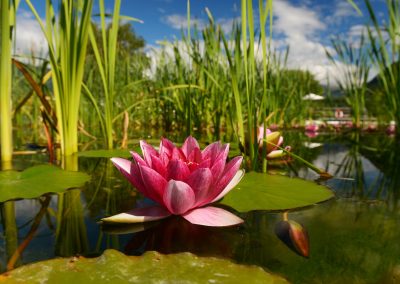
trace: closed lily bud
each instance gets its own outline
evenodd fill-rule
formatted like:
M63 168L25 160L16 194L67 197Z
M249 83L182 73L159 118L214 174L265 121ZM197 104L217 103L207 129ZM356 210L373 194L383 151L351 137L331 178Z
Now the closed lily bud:
M281 241L287 245L291 250L295 252L301 256L308 258L309 256L309 241L308 234L305 228L300 224L296 222L291 220L283 221L278 222L275 226L275 233Z

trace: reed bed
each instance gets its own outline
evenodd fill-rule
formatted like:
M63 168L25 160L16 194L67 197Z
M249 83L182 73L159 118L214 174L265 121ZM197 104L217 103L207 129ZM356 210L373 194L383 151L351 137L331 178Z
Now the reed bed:
M207 10L208 24L202 29L190 25L190 5L188 1L188 27L179 40L162 43L158 49L152 52L152 58L146 58L143 50L144 44L138 45L134 52L119 52L120 42L121 19L138 21L133 18L126 19L120 14L121 4L119 0L114 1L114 10L110 24L106 24L108 15L105 11L104 1L99 1L100 15L92 15L93 1L62 1L63 5L55 6L51 0L46 0L46 24L44 25L31 2L26 0L41 24L49 46L49 60L51 71L51 80L45 82L47 66L45 61L42 68L31 68L30 73L42 91L51 108L55 110L55 118L34 118L41 113L44 101L36 96L29 97L22 105L20 96L12 98L19 107L15 114L15 122L28 121L37 134L30 137L38 142L43 141L43 121L57 121L56 127L50 127L54 136L58 134L62 154L69 155L78 151L78 142L101 141L102 148L126 147L130 138L147 136L155 131L160 135L175 133L205 137L209 140L235 141L246 158L246 166L251 170L266 171L265 142L261 147L257 137L257 128L263 124L268 127L287 128L300 125L311 115L312 103L302 100L303 96L309 93L323 94L324 90L309 71L288 69L289 48L276 50L272 43L273 0L258 1L258 7L253 7L253 1L241 0L241 20L232 24L231 32L225 33L212 16L211 11ZM399 20L399 6L396 1L387 1L388 12L390 21L382 28L368 0L365 0L371 22L357 47L339 39L331 43L337 53L328 55L332 62L350 67L343 70L345 80L339 82L347 103L351 107L354 124L359 125L364 112L374 113L366 102L368 89L367 80L372 63L380 67L379 79L388 107L389 118L399 122L398 102L399 96L399 64L393 64L399 57L399 48L396 43ZM9 62L5 52L2 56L2 62ZM21 74L16 74L12 79L21 80ZM29 93L29 88L23 92L18 90L12 93ZM7 142L2 142L2 151L6 148ZM10 68L11 64L4 64L4 68ZM2 108L12 103L2 103ZM98 21L100 26L90 22ZM260 19L256 24L254 18Z

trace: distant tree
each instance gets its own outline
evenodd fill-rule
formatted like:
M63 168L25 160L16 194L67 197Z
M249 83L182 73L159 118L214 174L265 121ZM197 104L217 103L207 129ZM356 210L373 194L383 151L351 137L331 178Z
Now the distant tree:
M119 27L118 36L118 42L119 52L125 52L131 55L132 55L138 52L142 52L143 49L145 45L145 43L144 39L140 36L136 35L136 34L131 24L132 23L125 23Z
M319 95L323 94L324 90L320 83L315 78L313 74L306 70L293 69L291 70L283 70L281 76L286 87L289 87L289 85L294 84L296 85L299 92L303 92L299 95L305 95L309 93L314 93Z
M117 50L119 55L130 55L128 56L140 55L140 56L144 55L143 49L145 46L145 41L142 37L137 35L131 23L128 22L120 25L118 32L118 48ZM98 24L92 23L97 43L98 43L99 51L102 52L102 44L101 29ZM93 50L89 43L88 50L88 56L93 56ZM109 24L107 28L107 34L111 26Z

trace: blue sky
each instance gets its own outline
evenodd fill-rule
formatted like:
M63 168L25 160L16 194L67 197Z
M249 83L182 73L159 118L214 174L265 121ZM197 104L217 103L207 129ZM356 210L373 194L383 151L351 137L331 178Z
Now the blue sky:
M325 58L325 48L329 49L331 36L341 35L349 40L356 40L362 30L363 25L367 20L367 13L363 0L356 1L363 12L363 15L358 15L351 5L345 0L332 1L326 0L274 0L274 19L273 36L275 47L280 48L290 45L289 67L308 69L318 76L322 82L328 73L334 72L333 68ZM187 27L186 14L186 0L122 0L121 14L132 16L143 20L144 24L134 23L135 32L144 38L149 47L157 48L157 41L179 39L182 27ZM233 21L240 19L240 0L191 0L191 20L201 27L207 23L206 6L211 11L217 23L221 25L228 34ZM24 53L33 46L37 49L46 49L39 29L27 5L22 0L18 15L17 30L17 48L20 53ZM385 19L385 0L371 0L377 15L381 20ZM30 0L42 16L44 16L44 0ZM113 0L106 0L107 10L111 13ZM254 0L254 7L258 7L258 1ZM94 8L96 13L98 8L96 3ZM255 15L259 12L255 11Z

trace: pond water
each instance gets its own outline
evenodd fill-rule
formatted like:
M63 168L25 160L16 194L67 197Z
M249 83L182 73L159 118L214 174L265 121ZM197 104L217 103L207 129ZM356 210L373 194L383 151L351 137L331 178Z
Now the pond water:
M398 204L400 189L400 144L382 133L368 134L353 133L341 134L323 134L310 139L301 132L286 132L285 145L291 145L295 153L333 174L334 178L327 181L318 181L330 187L336 193L337 199L290 212L289 219L299 222L307 229L310 241L310 257L305 259L288 248L274 233L275 226L283 217L282 212L255 211L239 215L246 221L243 225L230 228L212 228L193 225L178 217L164 220L145 228L136 227L113 228L99 226L98 221L102 217L131 209L139 202L146 202L127 182L108 160L103 158L79 158L79 170L89 174L93 177L81 190L77 189L38 199L10 201L2 204L0 235L0 270L5 272L9 259L18 245L27 244L21 256L16 262L15 266L60 256L82 255L87 256L98 256L107 248L117 249L129 255L139 255L148 250L170 253L188 251L201 256L215 256L231 259L238 263L258 265L269 271L282 275L292 283L374 283L400 281L400 223ZM315 181L319 177L296 162L286 164L271 165L271 173L292 175ZM34 156L17 157L14 167L20 169L46 162L46 155L39 154ZM17 230L13 232L3 230L10 220L9 211L15 212Z

